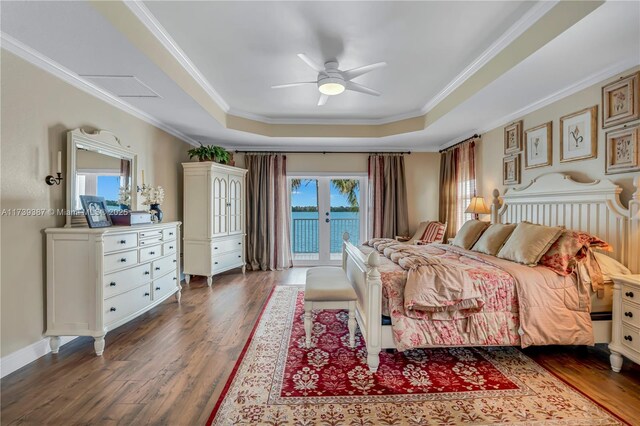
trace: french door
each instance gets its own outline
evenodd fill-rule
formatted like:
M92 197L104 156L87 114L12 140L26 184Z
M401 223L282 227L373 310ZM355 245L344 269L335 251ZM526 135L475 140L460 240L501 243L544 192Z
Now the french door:
M366 232L366 175L350 175L338 176L299 175L289 177L289 185L291 192L291 242L294 266L303 266L341 264L343 233L348 231L351 243L360 244Z

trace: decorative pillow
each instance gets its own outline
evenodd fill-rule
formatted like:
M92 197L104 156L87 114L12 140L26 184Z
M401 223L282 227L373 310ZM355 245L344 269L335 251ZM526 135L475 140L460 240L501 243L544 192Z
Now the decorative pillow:
M471 250L474 251L495 256L516 227L516 224L491 224L484 232L473 246Z
M432 221L427 225L423 234L419 241L423 243L443 243L444 237L446 227L446 223L444 224L436 221Z
M457 233L452 243L452 245L460 247L466 249L470 249L486 229L489 227L490 223L478 220L469 220L463 225Z
M585 258L590 247L597 247L604 250L610 250L611 248L606 242L596 237L584 232L572 230L565 230L561 235L548 249L539 260L539 264L552 270L560 275L565 276L572 273L577 263Z
M523 264L531 266L535 266L552 244L557 240L564 230L562 227L551 227L524 222L520 222L517 226L498 253L497 257Z

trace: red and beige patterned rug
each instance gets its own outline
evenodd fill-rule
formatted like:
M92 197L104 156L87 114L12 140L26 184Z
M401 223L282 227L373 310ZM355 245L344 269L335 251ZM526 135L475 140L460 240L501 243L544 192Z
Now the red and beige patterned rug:
M412 350L402 353L382 353L379 371L373 375L367 368L364 343L360 334L356 334L356 348L348 348L347 315L345 311L314 311L313 348L304 347L303 306L303 291L298 287L276 287L210 417L208 424L323 425L403 425L519 423L523 424L592 425L621 424L611 414L558 379L515 348L453 348Z

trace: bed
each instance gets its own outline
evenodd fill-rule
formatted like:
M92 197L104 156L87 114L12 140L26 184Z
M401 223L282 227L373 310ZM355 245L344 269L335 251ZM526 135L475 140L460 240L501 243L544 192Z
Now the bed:
M422 246L421 250L430 251L448 261L457 261L474 270L488 302L482 310L491 315L485 315L487 324L478 325L468 316L441 321L403 312L397 294L393 294L406 278L404 271L376 250L357 247L349 242L349 235L344 234L342 265L358 294L356 318L367 347L367 362L371 371L377 371L380 349L393 349L404 350L415 347L492 346L541 344L536 337L535 324L530 337L519 320L518 298L511 279L521 272L507 264L497 265L494 259L445 245ZM640 201L639 178L634 179L636 190L626 209L619 201L620 187L605 179L588 183L575 182L567 175L556 173L539 176L524 187L509 189L501 198L498 191L494 189L491 218L491 223L516 223L524 221L551 226L562 225L567 228L588 232L608 242L614 249L608 254L636 273L640 270L638 248L640 237ZM611 336L611 319L592 320L587 312L586 320L583 312L571 320L587 321L591 335L572 339L558 327L558 339L547 331L546 344L578 344L609 343ZM383 313L390 315L395 327L382 321ZM541 272L538 279L553 279ZM482 283L482 274L493 278ZM397 325L405 321L405 331Z

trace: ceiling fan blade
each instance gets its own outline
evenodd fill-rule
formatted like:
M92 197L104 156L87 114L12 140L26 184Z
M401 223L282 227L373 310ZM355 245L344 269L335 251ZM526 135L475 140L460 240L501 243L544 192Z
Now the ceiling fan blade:
M297 55L297 56L304 61L307 65L313 69L318 72L323 72L325 71L324 66L318 63L310 58L305 54L301 53Z
M379 96L382 94L381 93L377 91L356 83L347 80L346 85L346 89L348 90L355 91L375 96Z
M342 72L343 76L346 80L350 80L354 78L374 70L383 67L387 65L385 61L363 66Z
M278 85L271 86L271 88L277 89L278 88L284 88L300 86L308 84L317 84L317 82L315 81L310 81L308 82L304 82L290 83L286 84Z
M327 101L329 97L328 95L322 94L321 94L317 105L320 106L324 106Z

